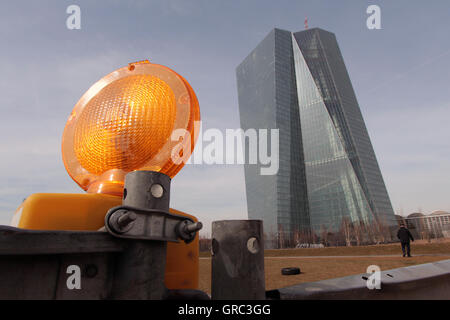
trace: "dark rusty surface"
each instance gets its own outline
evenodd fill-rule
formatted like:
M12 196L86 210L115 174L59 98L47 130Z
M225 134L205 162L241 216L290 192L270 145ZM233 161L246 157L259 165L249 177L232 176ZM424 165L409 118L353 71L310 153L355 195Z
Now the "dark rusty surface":
M205 299L205 294L180 290L176 291L169 295L169 291L164 286L166 242L117 239L105 232L36 231L24 230L0 226L0 241L3 249L7 244L13 247L0 251L0 299L146 299L163 299L169 297L173 299ZM72 275L68 272L68 266L79 266L81 289L69 289L67 285L68 278Z
M128 244L112 237L104 232L39 231L18 229L4 226L0 226L0 299L105 299L111 296L111 287L114 281L113 274L113 262L120 259ZM67 279L72 274L67 272L70 265L79 266L81 288L70 290L67 285Z
M0 233L0 299L162 299L166 297L168 292L164 285L166 242L118 239L104 232L37 231L0 226ZM79 266L81 289L69 289L67 282L71 275L68 271L68 266Z
M26 230L7 226L0 226L0 255L39 255L71 253L119 252L123 251L126 243L112 237L106 232L63 231Z
M164 299L168 292L164 284L167 242L162 241L146 241L138 239L119 239L106 232L56 231L36 231L0 226L0 299ZM160 173L147 171L145 172L131 172L126 177L124 187L128 189L123 204L144 209L157 209L165 212L169 212L170 178ZM151 186L156 183L164 184L164 192L161 197L151 197ZM68 285L70 279L77 272L80 287ZM152 228L152 225L144 225L143 228Z
M167 290L164 283L166 260L166 242L132 240L130 246L121 254L120 259L116 260L113 289L111 298L123 300L123 299L158 300L165 298L167 294Z
M59 275L59 268L60 262L58 255L45 256L47 255L18 255L10 256L0 255L0 300L11 299L56 299L57 279Z
M56 294L54 298L58 300L77 299L84 299L97 300L113 298L112 285L117 281L114 278L114 261L120 259L118 255L107 253L97 253L93 254L78 254L62 255L59 260L59 273L56 282ZM69 275L66 271L69 265L79 265L81 270L81 289L75 289L69 290L66 283Z

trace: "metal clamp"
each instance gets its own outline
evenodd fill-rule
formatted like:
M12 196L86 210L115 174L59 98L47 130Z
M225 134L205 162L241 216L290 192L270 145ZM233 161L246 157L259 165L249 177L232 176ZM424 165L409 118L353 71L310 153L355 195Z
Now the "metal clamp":
M197 232L202 228L202 224L186 216L172 213L169 211L170 191L170 177L160 172L148 171L134 171L126 174L122 205L110 209L105 218L105 227L108 232L115 237L142 240L149 240L177 242L181 239L188 243L193 241Z
M118 206L109 210L105 218L105 226L107 231L113 236L121 238L178 242L178 239L183 239L185 243L189 243L193 241L197 232L202 228L202 222L194 222L194 220L188 217L170 213L171 212L165 212L159 209L147 209L135 208L128 206Z

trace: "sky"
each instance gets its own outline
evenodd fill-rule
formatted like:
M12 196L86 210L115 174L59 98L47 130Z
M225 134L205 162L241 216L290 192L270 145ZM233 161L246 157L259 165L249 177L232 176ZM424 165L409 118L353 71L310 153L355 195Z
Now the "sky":
M319 27L335 33L356 93L395 212L404 215L417 211L450 210L450 135L448 127L450 116L450 42L449 1L389 1L313 0L305 1L227 0L95 1L19 1L1 1L0 8L0 64L2 72L0 79L0 177L0 224L9 224L14 211L29 194L40 192L83 193L66 173L61 156L61 139L66 120L77 101L90 86L105 75L131 62L148 59L152 62L168 66L186 78L194 89L199 99L203 128L240 128L235 70L237 66L274 27L292 31L303 31L306 15L310 27ZM172 181L171 206L195 215L205 223L207 234L212 220L247 218L243 167L239 165L187 165ZM381 7L381 30L368 30L366 8L373 3ZM81 8L81 30L68 30L66 8L73 3Z

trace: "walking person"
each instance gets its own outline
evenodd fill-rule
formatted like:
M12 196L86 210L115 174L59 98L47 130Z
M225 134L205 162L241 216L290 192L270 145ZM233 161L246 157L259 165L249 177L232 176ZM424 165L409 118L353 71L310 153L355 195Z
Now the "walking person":
M397 236L401 243L402 250L404 258L406 255L411 258L410 249L410 241L411 239L414 243L414 239L410 232L405 226L404 224L401 224L399 229L397 233Z

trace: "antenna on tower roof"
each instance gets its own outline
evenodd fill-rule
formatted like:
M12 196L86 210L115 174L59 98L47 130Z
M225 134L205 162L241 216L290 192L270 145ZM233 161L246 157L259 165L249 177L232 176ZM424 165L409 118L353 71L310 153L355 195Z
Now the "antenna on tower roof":
M305 26L305 30L308 29L308 19L309 18L305 17L305 21L304 22Z

